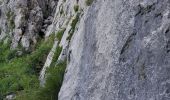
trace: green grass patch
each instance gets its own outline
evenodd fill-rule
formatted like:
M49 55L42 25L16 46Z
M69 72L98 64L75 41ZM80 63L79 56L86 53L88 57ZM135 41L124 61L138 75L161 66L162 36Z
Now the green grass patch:
M80 13L77 13L76 17L72 20L71 26L71 30L69 32L69 37L68 35L67 40L69 40L70 41L72 37L74 32L75 32L75 30L77 23L79 20Z
M36 98L38 100L58 100L58 94L60 90L61 85L62 85L64 73L65 73L66 63L66 61L62 62L58 64L55 66L51 66L48 70L47 78L46 82L45 87L40 89L40 91L36 94L38 94Z
M17 98L17 100L58 100L58 94L60 90L61 84L62 86L63 77L65 72L66 64L66 60L63 62L59 62L61 63L56 64L56 62L61 52L62 48L60 47L58 47L55 53L52 63L50 67L47 71L47 77L46 82L44 87L40 87L36 89L31 90L22 92L20 94Z
M34 51L31 53L20 56L17 56L16 52L18 51L16 50L13 51L9 50L10 46L10 43L6 44L0 43L0 100L5 97L8 93L15 93L16 95L16 100L57 100L59 91L62 84L63 78L65 71L66 65L66 61L55 64L62 50L62 47L58 47L56 50L52 63L50 67L47 71L47 77L45 87L39 87L39 81L38 79L40 70L43 66L47 56L49 53L54 43L55 38L54 34L49 37L47 41L43 40L39 41ZM60 35L56 37L61 40L62 35L64 31L63 29L61 33L61 30L59 33Z
M56 36L59 41L60 42L64 33L66 29L67 28L64 28L60 30L56 33Z
M13 51L9 50L9 44L6 44L0 43L0 94L1 96L5 96L7 94L12 92L15 93L21 92L26 94L22 94L24 95L27 95L28 91L33 91L39 89L39 82L38 77L40 69L42 68L47 56L53 45L55 36L53 34L47 41L43 40L40 41L35 49L35 51L29 54L24 55L22 56L16 57L16 51ZM21 99L24 100L28 100L26 99Z

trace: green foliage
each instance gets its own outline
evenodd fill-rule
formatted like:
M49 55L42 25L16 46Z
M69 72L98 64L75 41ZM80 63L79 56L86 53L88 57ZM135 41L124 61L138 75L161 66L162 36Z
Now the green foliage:
M45 87L40 89L40 91L36 94L38 94L37 96L37 100L56 100L58 99L58 95L60 88L62 84L64 74L66 66L66 61L64 62L62 62L58 64L55 66L51 66L49 70L48 68L47 80L46 81Z
M6 56L6 61L9 61L17 56L16 53L18 51L14 50L11 50Z
M17 51L10 51L9 48L9 44L6 44L0 43L0 95L4 96L4 95L12 92L19 93L18 95L20 95L20 91L22 93L26 93L26 94L23 95L27 95L27 94L27 92L35 89L35 90L39 88L39 84L38 77L39 71L43 64L53 44L55 35L53 35L47 40L49 41L43 41L45 40L40 41L36 49L35 47L35 51L28 55L24 55L19 57L16 57L15 52ZM23 98L22 100L24 100ZM26 98L25 100L27 100Z
M77 22L79 21L79 14L77 14L75 18L73 20L71 24L71 28L74 32Z
M58 93L60 89L62 83L65 70L66 66L66 61L62 62L61 62L56 65L56 62L61 52L62 48L61 46L57 48L51 65L47 72L47 77L45 87L39 87L39 82L38 78L39 72L42 67L43 66L47 56L53 45L55 37L55 35L54 34L49 37L47 41L43 40L40 41L36 47L34 52L25 55L19 56L16 55L17 50L10 51L12 50L8 49L10 48L10 43L6 44L0 43L0 99L9 93L16 93L17 96L16 100L57 100L58 98ZM64 29L60 31L59 32L57 38L60 40L65 29Z
M59 41L60 42L64 33L66 29L67 28L62 28L64 29L59 30L56 35L56 36Z
M53 59L51 65L51 66L55 66L56 65L56 61L57 61L60 54L62 50L62 47L57 47L56 52L55 51Z
M10 49L9 51L10 46L11 45L7 44L0 43L0 64L1 64L6 61L7 55L9 55L10 51Z
M76 13L79 9L79 5L74 5L74 10Z
M15 27L14 16L14 12L10 12L12 11L10 9L6 14L8 23L9 29L13 30Z
M49 69L48 70L46 75L47 75L46 83L44 87L39 87L39 88L27 91L22 92L24 93L20 93L20 94L17 98L17 100L56 100L58 99L58 95L60 88L62 84L64 74L66 66L66 61L62 62L60 62L60 63L56 65L55 60L56 62L61 52L62 48L60 47L58 47L56 51L51 65Z
M90 6L93 2L95 0L87 0L85 1L87 6Z
M69 32L69 37L68 35L67 40L71 40L72 37L76 27L76 25L79 20L79 18L80 14L78 12L76 16L72 21L71 26L71 30Z

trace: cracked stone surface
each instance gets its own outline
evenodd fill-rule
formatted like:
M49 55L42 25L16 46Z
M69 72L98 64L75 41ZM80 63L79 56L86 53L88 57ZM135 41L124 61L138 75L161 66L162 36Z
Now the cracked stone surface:
M69 49L72 51L70 55L70 61L67 67L63 84L59 94L59 100L169 100L170 98L170 29L170 4L169 0L100 0L96 0L85 12L83 17L82 17L79 25L78 30L74 35L72 39L71 44Z
M46 33L45 32L40 30L46 30L48 25L49 26L52 22L53 21L49 19L53 16L54 16L55 11L58 0L1 0L0 3L0 41L2 41L6 38L8 38L12 40L11 47L12 49L16 49L21 43L21 46L25 48L26 50L30 50L34 49L30 47L33 47L31 46L36 44L39 37L43 37L41 36ZM46 27L42 27L45 26L46 24ZM47 22L48 19L48 24Z
M94 0L92 5L88 6L85 4L85 0L0 0L0 42L3 41L6 43L11 39L12 40L11 47L14 49L21 45L23 47L27 50L31 50L33 45L37 43L39 37L43 37L48 38L52 33L56 33L61 29L66 29L60 43L56 43L52 49L52 52L58 45L63 47L62 53L60 55L59 60L63 60L67 56L68 63L63 82L59 95L59 100L170 100L170 0ZM74 5L78 5L81 9L81 14L80 19L77 24L73 35L69 43L67 38L71 29L72 18L78 13L74 11ZM42 84L44 81L46 68L49 67L54 54L49 52L49 55L42 71Z

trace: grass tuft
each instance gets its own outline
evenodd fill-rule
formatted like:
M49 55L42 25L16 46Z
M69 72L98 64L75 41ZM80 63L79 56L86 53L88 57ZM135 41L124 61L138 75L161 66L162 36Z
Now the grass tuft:
M70 41L72 37L76 27L77 23L79 20L79 18L80 14L78 13L74 19L72 21L71 26L71 30L69 32L69 37L68 35L67 40L69 40Z
M56 36L59 41L60 42L64 33L66 29L67 28L64 28L60 30L56 33Z

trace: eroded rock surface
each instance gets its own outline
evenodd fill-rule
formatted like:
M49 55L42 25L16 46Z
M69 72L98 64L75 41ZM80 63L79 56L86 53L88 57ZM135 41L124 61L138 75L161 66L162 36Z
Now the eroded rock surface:
M27 50L31 50L34 45L36 44L39 37L43 37L45 35L45 31L50 24L52 23L52 19L54 15L54 11L55 11L58 0L1 0L0 9L0 16L0 39L1 41L7 38L11 39L12 40L11 47L12 49L16 49L18 47L23 47Z
M32 50L37 42L39 38L48 38L53 33L57 33L64 29L61 40L59 43L54 44L54 48L52 48L52 52L55 51L56 46L62 46L63 49L58 59L58 61L67 59L68 63L63 83L59 95L59 100L170 100L170 22L170 0L93 0L92 5L87 5L85 0L0 0L0 41L4 41L6 43L10 40L12 41L11 46L12 50L19 47L24 47L25 50ZM54 55L50 53L42 70L43 74L42 75L43 83L45 83L44 77L45 79L46 64L49 68ZM76 6L78 6L78 11L74 11ZM22 55L22 52L17 52L21 55Z
M59 100L169 100L170 98L170 65L170 53L169 55L170 47L169 49L170 33L169 29L170 23L170 4L169 0L96 0L85 12L82 18L78 27L78 31L73 36L70 47L71 52L70 55L70 61L67 68L64 81L59 96Z

